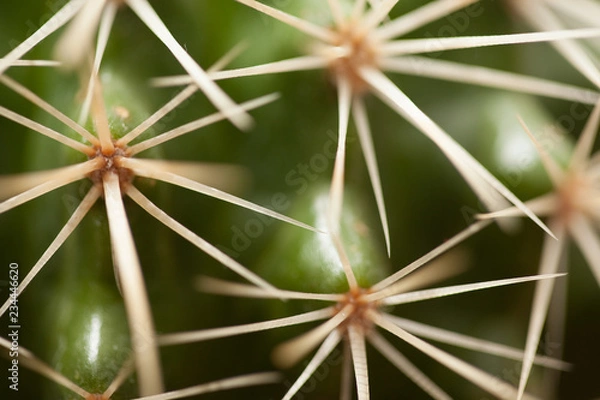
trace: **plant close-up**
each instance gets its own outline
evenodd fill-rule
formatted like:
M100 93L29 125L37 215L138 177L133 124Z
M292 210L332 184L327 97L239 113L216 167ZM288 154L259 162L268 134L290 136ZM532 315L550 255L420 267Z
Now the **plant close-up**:
M600 3L596 0L179 0L29 0L25 3L9 0L0 5L0 343L3 399L377 399L600 399L600 162L597 141L600 119Z

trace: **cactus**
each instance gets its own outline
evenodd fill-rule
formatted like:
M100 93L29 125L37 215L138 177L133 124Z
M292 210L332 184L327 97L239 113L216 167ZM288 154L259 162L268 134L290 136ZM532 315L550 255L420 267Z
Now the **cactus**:
M27 9L13 1L2 5L0 32L0 243L2 268L0 348L4 349L2 398L79 399L258 398L374 398L592 398L600 396L596 376L600 269L597 135L600 74L596 60L600 2L577 0L570 6L556 0L299 0L180 0L172 2L141 0L29 0Z

